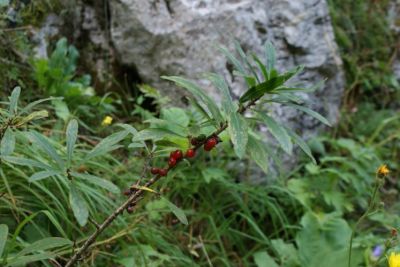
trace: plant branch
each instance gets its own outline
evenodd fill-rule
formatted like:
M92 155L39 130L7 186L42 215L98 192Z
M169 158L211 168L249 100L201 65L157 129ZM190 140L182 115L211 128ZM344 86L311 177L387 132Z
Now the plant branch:
M70 267L75 265L76 263L95 241L100 234L126 209L132 204L135 203L135 204L139 201L141 196L145 193L145 189L136 189L125 202L116 209L112 214L108 216L102 224L98 226L96 230L84 243L72 256L68 261L64 267ZM242 114L248 109L255 104L262 97L259 97L249 102L245 105L240 106L237 112ZM220 134L228 127L228 123L226 122L221 124L219 128L209 136L206 140L214 136L218 136ZM158 174L144 184L143 188L149 188L154 184L162 177ZM195 150L199 149L207 141L203 141L198 144L194 147ZM173 167L169 167L168 170L175 168Z

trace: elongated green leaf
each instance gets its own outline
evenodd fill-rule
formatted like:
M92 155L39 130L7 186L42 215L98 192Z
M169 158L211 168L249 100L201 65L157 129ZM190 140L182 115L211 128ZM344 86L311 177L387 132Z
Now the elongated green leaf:
M266 67L262 62L257 55L253 53L252 56L254 61L255 61L259 68L262 74L263 74L264 80L268 80L269 78L268 72Z
M245 153L248 139L248 127L246 122L242 115L236 112L234 112L230 114L229 119L229 132L234 148L236 155L240 158L242 158Z
M62 97L48 97L50 98L41 99L33 102L24 107L21 111L20 114L23 114L29 112L31 109L40 104L47 101L57 100L61 100L64 98Z
M24 158L9 156L2 156L1 159L13 164L31 167L36 167L44 169L51 170L52 168L48 165L38 161Z
M266 125L271 134L273 135L281 146L284 151L290 155L291 155L293 146L290 138L288 134L285 129L281 126L273 119L269 116L265 114L258 113L260 118Z
M264 251L260 251L253 254L254 260L257 266L258 267L280 267L268 253Z
M249 153L251 157L256 163L266 174L268 173L269 163L268 158L268 154L265 148L265 144L261 141L255 138L254 136L250 134L249 137L247 147L248 153Z
M122 131L118 132L111 135L107 137L101 141L89 152L85 158L85 161L98 156L102 155L111 151L119 147L115 145L124 139L130 132L131 131L125 130Z
M182 224L187 225L188 225L188 221L185 214L183 210L178 207L167 199L163 197L162 199L164 200L171 211L178 219Z
M93 184L103 188L113 193L117 193L116 194L120 193L120 189L114 184L111 182L107 180L93 175L80 173L75 172L71 172L71 175L78 178L82 179Z
M266 65L267 67L268 72L271 73L271 72L274 68L276 63L276 54L275 49L271 42L269 40L265 45L265 53L267 61Z
M19 87L15 87L11 94L10 99L9 112L11 116L17 114L18 103L19 95L20 97L21 88Z
M245 63L255 79L256 80L259 82L261 81L259 79L257 73L249 60L246 54L243 50L239 42L240 41L235 40L234 42L236 50L239 54L242 59Z
M67 151L67 155L68 165L71 162L74 148L74 146L76 142L78 134L78 122L74 119L70 121L67 127L66 133Z
M41 171L39 172L38 172L29 177L28 181L31 182L38 181L49 177L52 176L61 174L61 172L57 171Z
M175 82L177 85L186 89L198 99L203 102L203 103L210 112L212 114L212 118L216 120L217 124L224 121L217 106L214 100L213 100L207 95L204 92L200 87L191 81L181 77L173 76L162 76L161 78L171 81Z
M169 130L164 129L160 128L149 128L143 130L139 132L132 138L132 142L135 142L147 140L153 140L155 141L160 140L167 137L182 137L184 138L186 136L179 135L176 133Z
M318 120L328 126L331 126L330 122L328 120L318 113L306 107L290 103L285 104L294 108L304 112Z
M224 78L219 75L210 73L206 76L214 85L219 91L221 93L222 97L222 109L228 117L230 113L235 112L235 106L231 97L229 87L227 83L225 82Z
M294 142L303 150L306 155L310 157L314 164L318 164L317 163L315 159L312 154L311 150L305 141L298 135L295 132L288 128L286 128L286 130L291 137Z
M64 101L60 100L53 100L52 103L55 109L55 110L57 117L63 119L65 122L68 121L69 117L70 117L70 113L69 109L67 105Z
M1 258L8 236L8 226L4 224L0 224L0 258Z
M58 247L69 245L69 246L73 244L73 242L67 239L58 237L49 237L37 241L26 247L21 251L17 254L17 257L29 254L33 252L43 251L46 250Z
M38 132L32 131L33 132L29 132L30 140L31 138L32 142L38 145L38 147L47 153L51 159L55 161L62 170L64 167L64 163L63 161L54 148L48 140L48 139Z
M247 76L247 73L245 69L242 65L240 61L230 52L229 51L226 47L222 46L220 46L219 49L225 56L233 65L237 71L243 75Z
M8 156L12 154L14 152L15 146L15 136L14 132L10 129L7 129L0 144L0 155L4 156Z
M40 110L42 111L36 111L31 113L24 117L18 117L14 124L15 127L19 127L31 121L48 117L48 111L44 110Z
M85 200L78 189L77 189L75 185L71 183L70 189L70 193L69 198L71 207L73 211L74 215L78 222L80 226L85 226L87 222L89 214L87 204Z
M39 254L26 256L16 257L10 260L8 260L8 265L7 263L6 267L14 267L24 266L29 263L35 262L41 260L52 258L55 256L53 253L44 252Z

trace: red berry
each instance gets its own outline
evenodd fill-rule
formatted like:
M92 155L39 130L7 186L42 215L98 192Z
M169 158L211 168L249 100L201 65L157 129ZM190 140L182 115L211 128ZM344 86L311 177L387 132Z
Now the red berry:
M162 176L166 176L168 172L168 170L166 169L160 169L159 171L159 175Z
M129 206L127 209L128 214L129 213L133 213L134 209L134 206Z
M131 190L129 189L126 190L122 193L126 196L130 196L131 194Z
M177 161L181 160L183 158L183 154L181 150L176 150L172 152L171 151L170 158L174 158Z
M186 157L191 158L193 158L195 155L195 150L193 149L188 149L186 152Z
M151 173L155 175L156 174L158 174L160 170L159 169L159 168L152 167L151 169Z
M210 138L206 141L204 145L204 149L205 151L209 151L215 147L218 142L218 140L214 137L212 137Z
M174 167L176 165L177 161L175 158L170 158L168 162L168 164L170 167Z

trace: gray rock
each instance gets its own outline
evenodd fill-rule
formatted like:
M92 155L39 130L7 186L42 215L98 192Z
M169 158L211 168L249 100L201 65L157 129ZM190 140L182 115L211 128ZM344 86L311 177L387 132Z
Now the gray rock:
M201 78L201 72L216 72L224 75L237 97L246 89L242 82L231 74L226 59L215 46L221 43L233 51L232 38L238 39L244 48L259 53L263 53L263 45L267 39L274 44L278 52L277 60L278 70L287 70L302 63L306 68L299 79L308 86L326 78L328 82L319 91L307 97L313 108L325 115L332 122L337 121L340 101L344 84L344 76L341 67L342 63L337 51L326 1L321 0L170 0L119 0L110 2L111 16L111 37L120 61L124 64L136 66L143 81L157 87L177 100L184 93L171 84L160 79L160 75L180 75L195 79L211 94L218 97L214 88L205 80ZM307 116L285 108L275 107L274 111L277 117L297 128L301 128L307 133L315 133L320 124Z

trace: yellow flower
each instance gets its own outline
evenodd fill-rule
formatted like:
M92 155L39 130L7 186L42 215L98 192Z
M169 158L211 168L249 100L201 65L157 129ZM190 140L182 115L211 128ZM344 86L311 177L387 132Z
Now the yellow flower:
M390 171L386 164L384 164L380 166L377 171L377 174L381 176L386 176L388 175Z
M388 261L389 263L389 267L400 267L400 254L399 254L392 252L389 257Z
M104 117L104 118L101 125L103 126L107 126L111 124L113 120L114 119L110 116L108 116Z

